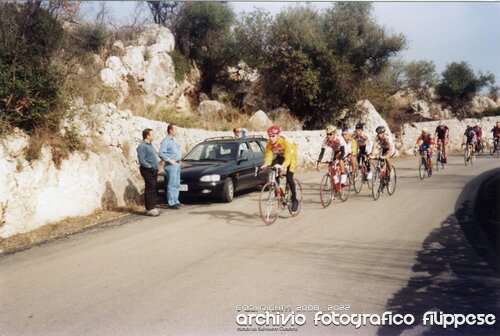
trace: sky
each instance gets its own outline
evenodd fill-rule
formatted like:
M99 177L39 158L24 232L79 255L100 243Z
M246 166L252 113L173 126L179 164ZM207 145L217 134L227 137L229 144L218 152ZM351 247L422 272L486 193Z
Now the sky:
M489 72L495 74L496 84L500 85L500 2L375 2L373 14L377 22L389 32L394 33L401 33L406 36L408 47L401 54L404 61L424 60L433 61L436 65L436 70L440 73L444 70L447 64L464 61L469 63L476 73L480 71L484 73ZM298 2L257 2L231 2L235 12L250 11L255 7L261 7L274 14L288 6L295 6ZM135 1L111 1L108 6L109 10L118 21L125 20L130 17L135 7ZM332 2L308 2L321 10L332 6ZM86 11L89 16L98 6L97 1L85 4Z

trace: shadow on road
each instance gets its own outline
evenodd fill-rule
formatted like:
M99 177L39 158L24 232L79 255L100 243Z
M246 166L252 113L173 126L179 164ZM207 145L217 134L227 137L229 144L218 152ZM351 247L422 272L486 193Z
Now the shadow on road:
M427 311L436 310L449 314L495 314L498 320L500 313L500 280L498 270L498 261L490 242L475 219L473 202L470 198L474 187L481 175L466 185L455 206L455 211L423 241L422 249L418 252L416 262L412 269L414 274L405 287L398 292L387 302L386 310L402 314L414 314L416 322L414 326L383 326L378 331L378 335L389 335L414 334L415 329L404 334L404 329L410 329L421 323L423 314ZM492 326L462 326L456 329L449 327L445 329L438 325L421 327L417 335L500 335L500 321Z

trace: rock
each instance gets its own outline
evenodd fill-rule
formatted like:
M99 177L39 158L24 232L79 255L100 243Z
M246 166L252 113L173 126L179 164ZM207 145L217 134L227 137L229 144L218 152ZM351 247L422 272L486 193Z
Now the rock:
M125 54L122 58L123 63L126 67L129 72L134 76L136 80L140 81L144 79L144 54L145 46L132 46L125 49Z
M101 70L100 75L104 85L110 87L118 89L122 94L122 98L128 94L128 83L123 80L117 76L117 75L114 71L109 68L105 68Z
M273 124L272 120L270 119L269 118L265 112L261 110L258 110L249 120L249 125L251 129L260 131L264 131Z
M258 74L257 70L250 68L245 62L241 61L240 60L237 67L228 67L227 72L228 70L229 78L230 79L234 81L242 81L253 82L257 81L259 77Z
M291 112L289 108L287 107L279 107L270 111L267 115L273 120L284 117L285 116L291 116Z
M116 40L112 45L112 49L119 51L123 51L125 48L123 42L120 40Z
M167 54L157 54L152 57L151 60L147 66L144 76L143 88L147 94L154 95L158 97L163 97L172 95L176 87L175 76L175 72L171 57Z
M499 106L498 105L495 101L488 97L479 95L475 95L472 100L470 111L474 113L480 113L484 111L486 109L496 108Z
M163 52L170 52L174 51L175 43L175 39L173 35L169 29L165 27L160 27L156 39L156 43L150 46L149 50L152 55Z
M199 95L199 101L200 103L205 101L209 101L210 99L208 95L206 93L200 92Z
M429 107L426 101L420 100L418 100L411 103L411 107L415 114L418 114L423 117L427 118L431 118L430 111Z
M220 117L225 115L227 111L227 110L225 105L217 101L211 100L206 100L202 102L201 102L198 108L198 110L202 117L209 119L214 118L220 118Z
M370 101L366 100L362 100L356 104L355 108L360 115L359 119L355 123L360 122L364 124L364 133L368 135L372 141L375 139L376 134L375 129L379 126L384 126L389 137L389 141L394 145L394 136L387 123L380 115L373 106ZM353 124L350 128L353 128Z
M128 74L128 72L119 58L115 56L112 56L107 59L106 63L106 67L109 68L114 71L117 76L117 77L122 78L126 77Z

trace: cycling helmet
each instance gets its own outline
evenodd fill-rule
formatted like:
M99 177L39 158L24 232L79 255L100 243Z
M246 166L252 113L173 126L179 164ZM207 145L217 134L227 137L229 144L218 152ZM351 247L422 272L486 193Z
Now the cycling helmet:
M326 127L326 131L327 135L329 133L334 133L336 131L336 127L333 125L329 125Z
M378 134L385 133L386 130L384 126L378 126L376 129L376 133Z
M268 128L267 132L269 136L275 135L279 135L281 131L280 127L276 125L272 125L272 126Z
M358 123L355 128L356 130L361 129L359 130L363 130L363 124L359 123Z
M442 120L440 120L438 125L440 126L444 126L444 121Z
M342 134L349 134L349 129L347 127L343 127L342 130Z
M422 128L422 133L427 133L425 134L429 133L429 129L427 127L423 127L425 128Z

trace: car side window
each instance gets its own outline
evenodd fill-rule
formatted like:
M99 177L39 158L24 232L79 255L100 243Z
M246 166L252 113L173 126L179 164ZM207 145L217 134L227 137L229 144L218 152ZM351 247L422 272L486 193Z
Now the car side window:
M249 150L247 143L240 143L238 150L238 157L246 157L250 160L253 159L252 153Z
M252 151L254 155L255 159L260 159L264 158L264 151L259 142L255 141L250 141L249 144Z

